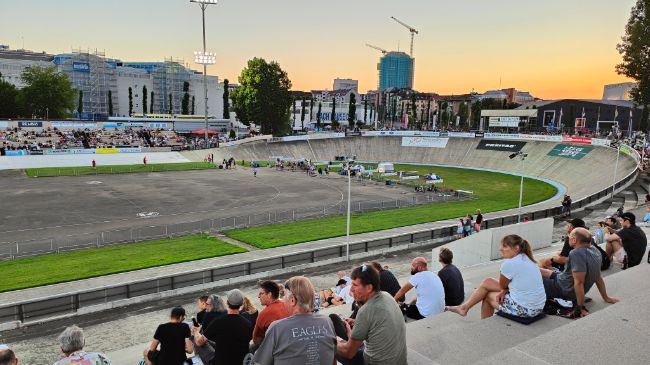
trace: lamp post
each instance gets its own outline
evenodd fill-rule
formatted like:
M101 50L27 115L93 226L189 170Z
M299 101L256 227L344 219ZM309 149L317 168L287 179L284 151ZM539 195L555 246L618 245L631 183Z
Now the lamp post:
M523 173L524 165L525 158L529 155L526 153L524 153L520 151L519 152L513 153L509 156L510 160L518 157L521 161L521 166L520 189L519 195L518 212L518 223L522 222L521 221L522 200L523 196L523 189L524 177Z
M347 207L347 213L346 236L346 261L350 261L350 249L349 251L350 243L350 222L351 200L350 202L351 194L351 165L354 161L348 158L347 163L348 186Z
M204 127L205 147L209 149L208 120L208 99L207 76L207 64L216 64L216 54L207 52L206 50L205 21L205 11L208 5L217 4L217 0L190 0L190 2L199 4L202 12L202 23L203 45L203 51L201 52L195 51L195 63L203 65L203 75L205 110Z

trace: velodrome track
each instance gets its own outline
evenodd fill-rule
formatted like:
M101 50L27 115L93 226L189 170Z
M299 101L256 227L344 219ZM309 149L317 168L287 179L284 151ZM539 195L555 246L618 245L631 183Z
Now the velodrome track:
M548 153L558 144L554 142L527 141L521 152L529 153L522 168L520 160L508 158L509 152L476 149L481 139L475 138L449 138L446 148L431 148L401 147L401 137L355 137L350 138L326 139L275 143L253 142L236 146L211 150L217 160L232 157L249 160L267 160L272 156L278 156L319 160L333 160L335 156L356 156L357 160L366 161L416 163L447 165L503 171L547 179L563 185L574 200L583 197L612 185L616 160L616 149L597 146L580 160L548 156ZM617 181L636 170L636 164L633 159L621 154L617 174ZM183 152L186 158L193 161L202 161L203 152Z

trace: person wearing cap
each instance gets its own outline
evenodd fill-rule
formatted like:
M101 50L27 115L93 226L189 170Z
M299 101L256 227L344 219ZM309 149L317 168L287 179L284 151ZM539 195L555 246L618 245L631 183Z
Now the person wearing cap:
M627 255L627 263L628 267L639 265L645 253L647 246L647 238L643 230L636 225L636 218L634 214L627 211L621 215L621 219L623 228L618 231L614 231L611 227L609 230L611 234L606 237L606 251L610 258L617 262L622 263Z
M212 321L207 328L203 330L203 335L200 334L201 328L196 326L193 330L195 335L195 341L198 346L204 346L208 339L214 343L215 357L210 364L241 364L249 349L249 343L252 337L252 326L249 320L240 315L240 309L244 302L244 294L238 289L234 289L228 292L226 301L227 307L227 315Z
M349 276L343 271L339 271L337 274L340 283L340 280L344 280L346 283L346 285L349 285L351 280ZM339 294L342 289L338 283L335 288L335 291L338 296Z
M582 219L578 218L574 218L568 222L567 227L566 233L563 238L564 238L564 244L561 251L557 254L549 258L539 260L539 264L540 268L549 269L555 268L562 271L568 259L570 251L573 249L569 242L569 236L573 229L578 228L585 228L585 223Z
M350 288L352 288L348 284L345 279L340 279L337 283L337 287L340 287L341 289L338 295L342 300L343 303L351 303L355 300L354 299L350 293Z
M617 298L608 296L601 272L602 257L597 248L592 245L592 235L587 229L580 227L572 230L569 235L569 241L572 248L563 272L558 273L552 270L540 268L544 287L547 299L560 299L572 301L574 305L576 317L588 315L588 311L584 305L585 301L585 295L595 283L605 303L612 304L618 302Z
M297 276L289 279L285 284L284 296L282 301L290 314L289 317L273 322L267 330L265 338L256 352L253 359L253 363L262 365L281 364L302 365L306 364L315 365L330 365L335 364L336 337L332 321L326 316L312 313L314 298L314 287L308 278L301 276Z
M7 345L1 344L0 345L0 365L16 365L18 364L18 360L14 353Z

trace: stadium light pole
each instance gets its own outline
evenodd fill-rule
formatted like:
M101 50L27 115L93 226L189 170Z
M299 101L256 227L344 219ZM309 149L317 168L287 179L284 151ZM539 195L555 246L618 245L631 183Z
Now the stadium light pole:
M519 157L521 161L521 165L520 188L519 196L518 211L518 223L522 222L521 221L521 215L523 195L523 189L524 177L523 173L524 165L525 158L529 155L526 153L524 153L520 151L510 155L509 158L512 159Z
M208 5L217 4L217 0L190 0L190 2L199 4L202 12L202 23L203 45L203 52L194 52L195 56L195 63L203 65L203 76L205 109L204 126L205 147L209 149L208 118L208 99L207 76L207 64L216 64L216 55L213 53L206 52L206 42L205 19L205 11Z
M350 218L351 204L350 200L351 196L351 166L352 160L348 159L347 167L348 183L347 209L347 214L346 237L346 261L350 261Z

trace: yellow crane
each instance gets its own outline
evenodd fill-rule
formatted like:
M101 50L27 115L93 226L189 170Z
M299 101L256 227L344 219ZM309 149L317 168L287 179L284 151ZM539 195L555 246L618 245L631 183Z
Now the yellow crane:
M410 52L410 56L413 57L414 38L415 34L419 34L419 31L396 18L392 16L391 15L391 19L392 19L401 25L407 28L409 31L411 35Z

